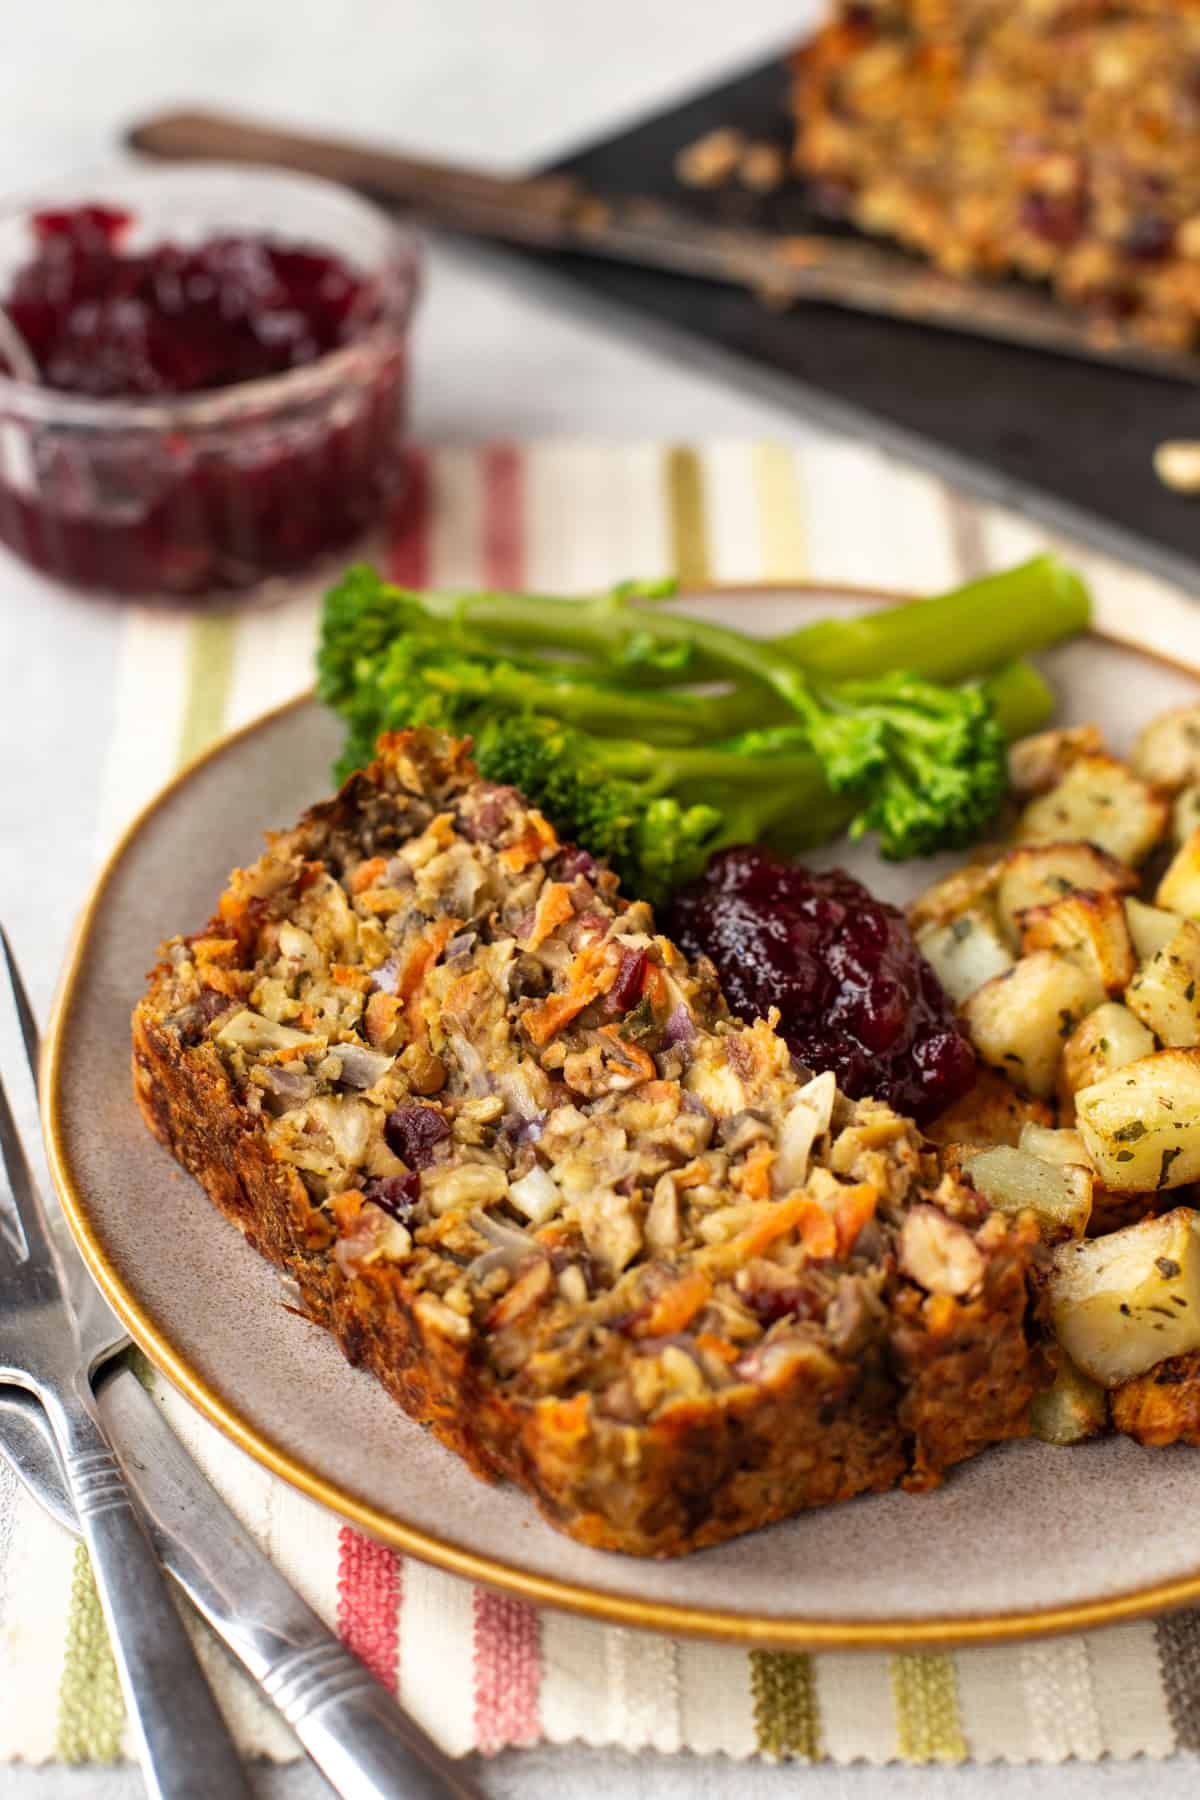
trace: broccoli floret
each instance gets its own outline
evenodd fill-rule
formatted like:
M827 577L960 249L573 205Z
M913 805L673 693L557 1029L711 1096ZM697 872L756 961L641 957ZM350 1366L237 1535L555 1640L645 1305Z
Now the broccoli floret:
M876 831L882 856L897 861L965 847L977 840L994 817L1008 788L1006 741L984 689L974 684L947 689L900 670L868 682L844 683L823 692L810 687L797 703L805 718L799 723L744 734L729 745L747 754L770 756L799 742L810 744L833 791L857 796L861 803L849 827L852 838Z

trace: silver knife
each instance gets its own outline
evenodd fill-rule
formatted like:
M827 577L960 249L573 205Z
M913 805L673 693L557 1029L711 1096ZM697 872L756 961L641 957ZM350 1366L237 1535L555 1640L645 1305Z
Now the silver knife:
M307 1752L343 1800L484 1800L481 1791L346 1649L271 1563L181 1445L150 1394L127 1365L112 1359L131 1343L87 1272L59 1217L54 1242L76 1306L85 1357L96 1375L99 1407L161 1564L289 1723ZM33 1396L0 1384L0 1454L5 1455L41 1502L74 1532L80 1531L45 1413ZM0 937L26 1053L36 1077L40 1057L36 1023L7 937L0 926Z
M98 1399L163 1566L288 1721L303 1746L343 1800L482 1800L481 1792L337 1640L266 1557L192 1461L133 1370L120 1361L100 1378ZM78 1536L79 1529L46 1417L36 1400L22 1390L0 1386L0 1452L45 1510Z

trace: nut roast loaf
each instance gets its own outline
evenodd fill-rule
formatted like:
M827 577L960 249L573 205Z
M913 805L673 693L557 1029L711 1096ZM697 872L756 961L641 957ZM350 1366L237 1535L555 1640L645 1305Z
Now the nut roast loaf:
M690 963L656 929L648 906L619 896L617 878L568 844L515 792L477 779L467 745L421 730L381 739L377 760L233 875L205 929L167 942L133 1018L135 1094L148 1125L252 1244L297 1283L304 1310L480 1476L518 1482L553 1525L592 1546L661 1557L691 1550L816 1505L899 1484L921 1489L990 1442L1023 1434L1040 1369L1026 1329L1035 1234L944 1174L914 1126L878 1102L846 1100L829 1076L796 1071L771 1021L735 1021L706 963Z
M1187 0L843 0L832 19L794 58L795 161L821 203L865 229L901 240L956 275L1016 273L1050 283L1060 298L1091 313L1102 333L1119 324L1160 347L1192 347L1200 320L1200 3Z

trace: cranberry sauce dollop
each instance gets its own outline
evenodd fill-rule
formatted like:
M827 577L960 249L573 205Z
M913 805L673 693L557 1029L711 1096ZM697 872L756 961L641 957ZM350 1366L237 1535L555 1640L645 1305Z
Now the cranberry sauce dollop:
M124 247L134 218L128 213L102 204L36 213L31 220L34 255L16 274L3 305L37 361L45 386L94 398L144 398L215 390L305 365L348 342L376 321L377 311L366 282L332 254L308 246L284 244L249 236L221 235L186 249L167 242L136 251Z
M819 874L758 847L736 847L714 855L703 877L675 897L670 920L671 937L691 956L706 955L715 963L730 1008L745 1019L765 1017L771 1005L780 1009L780 1030L800 1066L816 1071L833 1070L843 1091L854 1097L876 1096L919 1122L927 1121L965 1092L975 1078L974 1054L956 1026L954 1011L931 968L919 954L902 914L838 869Z

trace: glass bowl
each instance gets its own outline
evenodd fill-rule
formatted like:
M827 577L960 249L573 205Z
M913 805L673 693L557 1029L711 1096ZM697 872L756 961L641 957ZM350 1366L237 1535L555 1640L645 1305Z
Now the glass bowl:
M81 589L178 600L255 587L266 580L294 575L361 536L403 489L409 324L418 286L419 246L412 234L342 188L316 179L229 165L127 170L101 182L77 183L0 215L0 299L33 251L29 216L40 209L98 201L134 215L127 245L190 244L230 233L322 248L369 280L378 305L375 320L357 339L300 368L208 392L156 399L91 399L0 376L0 542L46 575Z

